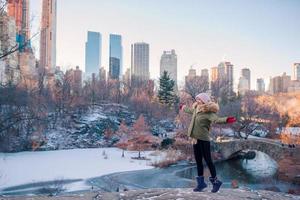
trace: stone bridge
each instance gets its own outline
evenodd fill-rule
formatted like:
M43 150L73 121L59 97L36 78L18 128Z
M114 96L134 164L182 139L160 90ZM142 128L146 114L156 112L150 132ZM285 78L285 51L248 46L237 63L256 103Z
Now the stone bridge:
M275 140L267 139L264 138L254 139L251 138L246 140L244 139L225 140L218 142L217 143L217 149L224 159L229 159L235 154L243 150L255 150L263 152L267 154L277 162L287 155L290 155L295 156L298 149L298 154L300 149L298 148L290 148L286 145L282 146L280 142Z
M215 143L216 152L220 153L222 158L226 160L232 158L234 155L243 150L255 150L260 151L267 154L277 162L278 166L278 178L282 180L286 180L291 181L294 183L300 184L300 147L298 146L295 148L290 148L286 145L282 146L280 142L275 140L262 138L254 139L251 138L246 140L242 139L229 140L225 140Z

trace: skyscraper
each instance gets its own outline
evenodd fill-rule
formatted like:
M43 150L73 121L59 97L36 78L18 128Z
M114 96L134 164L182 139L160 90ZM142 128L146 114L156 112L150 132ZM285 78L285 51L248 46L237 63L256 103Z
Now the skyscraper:
M196 71L196 69L190 68L188 73L188 77L192 78L193 77L197 76Z
M56 31L57 9L57 1L55 0L43 0L42 5L41 29L40 44L40 66L46 69L47 72L50 72L54 70L56 66Z
M293 79L296 80L300 81L300 63L294 63L293 68L293 77L294 75Z
M251 75L250 69L246 68L243 68L241 71L241 76L239 80L238 87L238 91L240 95L244 95L248 90L249 92L251 85L250 87L251 81L250 83Z
M101 42L102 44L101 38L101 34L97 32L94 32L88 31L87 41L85 45L85 72L87 77L91 77L91 76L93 73L98 74L100 66L101 66Z
M200 80L200 76L197 76L196 71L196 69L194 69L191 67L188 72L188 74L189 75L185 76L185 87L187 87L187 85L191 82L197 82L194 80Z
M130 85L131 80L130 73L130 68L127 68L123 76L123 81L127 86Z
M233 91L233 65L229 62L221 62L218 66L218 79L222 81L225 81L226 86L228 86L229 90L232 91Z
M251 72L249 68L243 68L241 72L242 77L246 77L245 78L248 82L248 88L246 89L250 90L251 88Z
M164 71L167 71L170 76L171 79L175 81L175 87L177 90L177 56L174 49L170 50L172 51L164 51L161 57L160 64L160 76L162 75Z
M70 82L70 87L71 91L69 91L73 94L78 95L81 93L82 85L82 72L79 68L79 66L76 66L76 69L70 69L66 71L65 75Z
M265 83L263 78L259 78L258 80L257 78L257 85L256 83L257 89L257 91L261 93L264 93L265 91Z
M239 95L245 95L246 92L249 91L249 83L248 79L244 76L241 76L239 79L238 87L238 91Z
M282 76L277 76L273 78L270 79L270 81L269 90L271 94L283 93L288 92L288 89L290 85L291 81L291 76L289 76L285 73L284 72Z
M149 67L149 44L145 43L141 42L143 43L135 43L131 45L131 72L132 80L149 80L150 76Z
M111 34L110 35L109 54L109 78L114 79L120 79L122 74L122 66L123 62L122 57L123 50L122 43L122 39L121 35Z
M8 11L8 15L14 18L15 20L16 28L16 32L19 39L25 41L25 40L28 41L30 37L29 15L29 0L8 0L7 11Z
M209 88L209 70L207 69L202 69L201 72L201 77L200 75L201 79L203 85L207 85L208 88L207 89Z
M205 77L209 77L209 74L208 69L202 69L201 72L201 76Z
M211 70L211 80L212 82L217 81L218 77L218 67L212 67Z
M99 71L99 77L100 81L106 82L106 71L104 67L101 67Z

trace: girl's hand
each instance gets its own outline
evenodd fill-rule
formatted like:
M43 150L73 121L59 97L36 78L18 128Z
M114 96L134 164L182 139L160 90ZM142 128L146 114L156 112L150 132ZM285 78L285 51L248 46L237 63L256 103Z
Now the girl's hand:
M226 121L228 123L233 123L237 121L235 117L228 117Z

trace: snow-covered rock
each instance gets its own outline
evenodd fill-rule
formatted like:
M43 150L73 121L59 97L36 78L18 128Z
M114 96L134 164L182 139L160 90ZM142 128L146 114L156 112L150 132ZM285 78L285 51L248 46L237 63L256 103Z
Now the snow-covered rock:
M150 123L151 127L151 130L154 135L161 136L167 135L167 133L172 132L175 130L176 126L174 122L175 121L169 120L171 119L161 120L158 121L153 119L152 120Z
M107 103L105 104L95 105L90 108L86 114L80 115L75 114L71 116L70 124L59 123L54 129L47 130L45 134L45 143L35 150L53 150L62 149L85 148L91 148L104 147L111 146L116 140L106 141L103 139L105 130L108 129L117 130L120 123L123 121L128 125L132 125L135 119L134 113L130 112L128 107L118 104L110 103L112 104Z

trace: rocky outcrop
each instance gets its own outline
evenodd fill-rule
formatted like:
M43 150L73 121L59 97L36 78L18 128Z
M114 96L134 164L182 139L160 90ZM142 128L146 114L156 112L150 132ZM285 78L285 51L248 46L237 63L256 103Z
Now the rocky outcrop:
M300 196L291 195L282 193L278 193L269 191L257 191L242 189L223 189L217 193L212 193L207 190L203 192L198 193L192 192L192 189L153 189L129 191L117 193L101 193L93 192L81 194L76 194L67 196L49 197L41 197L43 196L35 197L9 197L11 198L0 197L0 200L135 200L139 199L152 200L208 200L240 200L244 199L251 200L261 200L265 199L280 200L300 200Z
M104 131L109 128L114 131L118 129L120 123L123 121L128 125L132 125L135 119L134 113L130 111L128 107L123 105L111 103L104 104L95 105L89 108L87 112L83 114L72 114L68 119L67 123L56 123L58 124L55 128L51 129L46 132L46 142L36 150L51 150L64 149L83 148L87 148L106 147L111 145L115 142L114 138L108 141L104 140Z
M118 130L120 123L125 122L127 126L132 126L136 119L137 118L136 113L127 106L121 104L111 103L101 103L103 104L94 105L89 108L88 111L81 114L72 114L65 119L57 119L55 125L52 129L48 129L45 134L45 142L35 150L56 150L63 149L86 148L108 147L112 145L116 142L117 138L113 137L108 140L103 139L105 130L110 129L114 131ZM151 134L162 137L167 135L167 133L173 131L175 128L175 123L171 120L159 120L152 118L150 119L146 118L147 122L151 128ZM55 120L49 119L50 123Z

